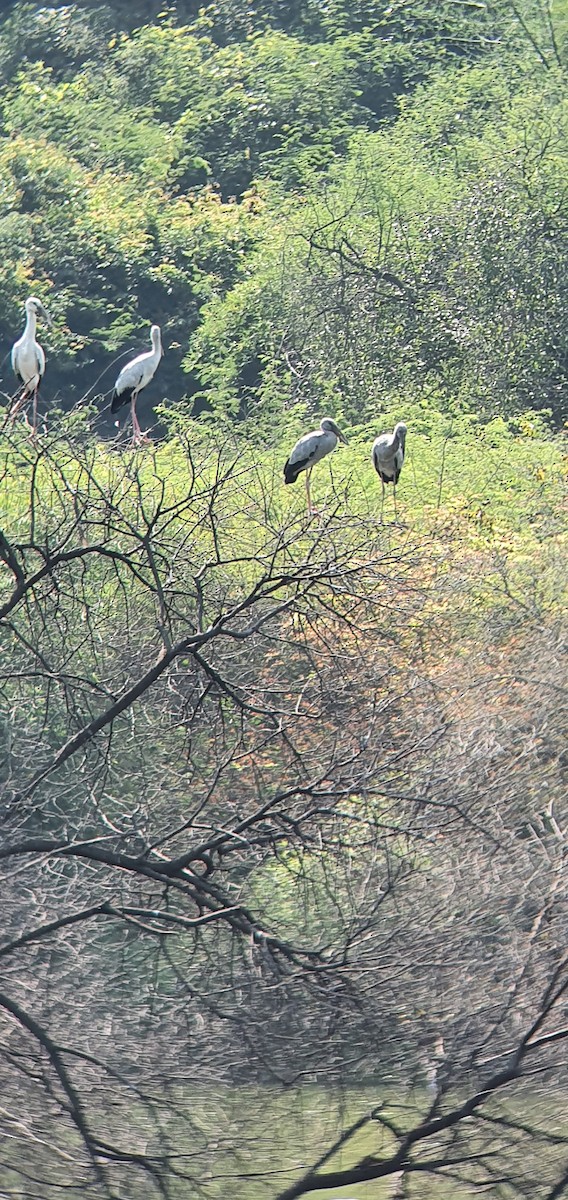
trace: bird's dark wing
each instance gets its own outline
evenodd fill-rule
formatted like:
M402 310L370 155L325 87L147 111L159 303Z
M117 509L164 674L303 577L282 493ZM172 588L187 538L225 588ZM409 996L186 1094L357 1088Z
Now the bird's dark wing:
M286 484L290 484L295 482L302 471L308 467L315 454L315 450L303 458L297 460L292 463L289 458L284 467L284 479Z
M402 443L401 447L395 456L394 467L394 475L393 480L395 487L398 482L404 462L404 446Z
M378 456L375 451L373 455L374 465L376 470L382 483L386 484L392 482L393 482L393 475L385 468L384 464L381 464Z
M127 387L119 392L115 389L112 396L111 403L111 414L116 412L130 401L135 390L133 387L129 388Z

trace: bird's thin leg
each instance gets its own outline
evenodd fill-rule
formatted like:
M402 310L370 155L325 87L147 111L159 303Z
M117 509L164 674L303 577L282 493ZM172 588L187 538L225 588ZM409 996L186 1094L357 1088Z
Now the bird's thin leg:
M137 394L134 394L131 401L131 415L133 434L132 444L135 446L140 444L149 442L150 440L140 427L136 412L136 404Z
M136 444L140 432L140 428L136 413L136 394L134 393L131 399L131 418L133 437L133 444Z
M37 431L37 410L38 390L37 385L33 391L32 416L32 423L30 436L32 440L35 439Z
M308 512L308 516L312 516L319 515L318 510L313 507L311 499L310 487L309 484L311 475L312 467L310 467L306 472L306 488L307 494Z
M310 476L310 468L306 472L306 483L307 503L307 507L308 515L312 515L312 510L310 490L309 484Z
M393 486L394 509L395 520L397 521L398 519L397 515L396 494L396 483L394 483Z
M13 423L20 412L23 406L25 398L25 388L17 393L13 400L9 413L9 419L11 425Z
M385 485L383 480L381 477L381 485L382 491L381 498L380 521L383 524L383 515L385 495Z

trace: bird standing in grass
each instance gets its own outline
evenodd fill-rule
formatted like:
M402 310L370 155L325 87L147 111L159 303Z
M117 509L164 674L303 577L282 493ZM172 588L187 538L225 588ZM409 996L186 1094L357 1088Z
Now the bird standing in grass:
M160 327L152 324L151 331L152 350L141 354L128 362L122 369L116 381L111 402L111 412L114 413L130 401L133 436L131 443L135 446L150 440L141 430L136 413L136 403L139 393L153 378L163 353Z
M11 353L11 365L23 388L11 408L10 419L13 421L29 398L33 396L32 436L35 436L37 423L37 399L39 387L45 371L45 353L36 340L37 318L43 319L51 327L52 321L41 301L32 295L25 302L26 322L22 336L14 343Z
M392 483L394 490L394 509L396 518L396 488L404 462L407 428L404 423L399 422L392 433L384 433L377 437L373 443L372 454L373 463L381 481L382 487L381 510L381 519L382 521L385 493L385 484Z
M306 471L306 487L308 516L313 514L309 485L311 472L314 465L329 453L334 450L339 440L347 445L347 440L333 420L329 418L322 418L320 425L320 429L303 435L295 445L284 467L284 480L286 484L294 483L302 471Z

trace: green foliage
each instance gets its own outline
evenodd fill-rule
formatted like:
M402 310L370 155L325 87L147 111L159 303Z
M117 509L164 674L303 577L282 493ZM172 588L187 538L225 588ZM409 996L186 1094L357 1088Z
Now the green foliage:
M201 356L201 377L209 384L222 377L222 394L242 395L243 379L254 369L258 394L264 388L262 363L288 373L291 394L321 412L330 391L340 394L349 420L362 420L385 391L438 397L446 408L458 403L488 413L547 407L557 421L566 414L567 313L561 281L566 272L566 103L561 81L553 70L516 92L516 80L495 66L474 67L446 73L403 106L395 126L375 134L359 133L352 141L348 158L331 173L328 187L296 204L272 191L271 205L278 210L278 224L266 222L263 249L251 259L252 279L204 311L193 351Z
M76 4L43 12L18 64L15 35L31 21L32 8L18 5L2 26L0 46L11 82L2 99L0 227L5 342L12 340L26 292L38 289L58 317L48 348L48 382L67 406L109 369L108 352L128 352L157 320L172 351L160 368L153 400L175 402L188 392L198 411L256 419L267 435L274 416L293 405L362 422L391 396L488 414L547 409L556 423L564 419L568 353L566 342L566 107L563 69L567 11L530 0L521 5L377 4L266 3L242 14L227 0L200 10L178 3L133 31L125 12Z
M189 188L203 181L203 163L226 195L241 195L258 173L274 173L293 183L295 162L302 158L303 169L324 167L344 146L355 115L356 56L348 44L310 46L280 32L259 33L248 41L217 49L207 37L168 25L140 30L134 37L119 41L112 66L133 107L144 105L162 121L173 123L175 140L184 147L171 178Z
M565 607L567 461L561 425L568 395L566 63L567 1L285 0L77 3L51 6L17 3L0 16L0 313L5 365L30 293L42 297L56 322L38 331L48 359L39 405L47 426L36 439L7 410L0 453L1 770L6 894L7 986L52 1034L50 1045L7 1008L8 1079L21 1066L24 1091L5 1094L5 1119L13 1144L1 1177L13 1196L37 1185L76 1190L119 1195L210 1188L211 1147L203 1130L172 1133L176 1080L203 1068L220 1080L266 1070L283 1081L315 1071L412 1070L443 1030L461 1093L477 1045L498 1061L533 1022L526 1053L555 1050L535 1016L561 944L560 736L552 731L563 680L556 631ZM160 421L154 445L131 450L105 414L105 398L125 358L147 347L150 321L161 325L166 355L140 403ZM281 469L293 443L325 413L338 418L350 441L316 466L310 486L318 511L307 517L303 484L286 488ZM403 475L384 502L369 452L373 438L402 418L409 426ZM463 1161L448 1130L448 1163L473 1163L471 1131ZM495 1181L501 1168L492 1132L486 1155ZM106 1141L107 1112L125 1127ZM14 386L7 366L2 381L7 406ZM21 1143L36 1149L20 1169ZM41 1166L52 1143L60 1161Z
M145 120L138 114L135 120L125 121L123 97L111 91L112 80L93 78L91 72L81 74L71 81L54 83L52 70L38 64L18 75L2 106L4 127L9 135L26 135L32 138L43 138L63 147L86 166L123 172L135 172L144 187L150 181L161 184L166 178L175 154L175 140L167 127L161 128L155 121Z
M38 138L16 135L0 143L0 167L3 183L0 199L0 239L3 249L0 277L4 282L1 316L11 334L20 324L23 298L34 291L43 296L58 324L47 340L49 377L63 389L67 404L82 395L108 365L108 351L118 350L134 336L146 338L149 322L162 324L166 342L178 342L179 353L166 360L161 371L165 391L171 384L174 397L180 394L179 362L203 298L230 285L242 270L245 250L254 236L255 206L223 205L217 193L207 190L192 201L179 197L166 204L166 196L156 182L142 188L134 175L111 170L89 171L61 147ZM80 379L81 367L92 365L86 381Z
M104 62L108 39L112 30L115 14L111 8L102 4L94 6L77 3L53 6L25 2L4 6L0 18L0 70L3 80L12 79L22 66L22 59L27 64L41 63L52 68L58 78L71 78L85 62L99 66Z

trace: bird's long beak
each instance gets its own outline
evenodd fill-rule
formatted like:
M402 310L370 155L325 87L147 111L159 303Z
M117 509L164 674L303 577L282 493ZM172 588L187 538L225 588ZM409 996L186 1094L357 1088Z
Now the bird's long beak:
M340 439L344 444L349 445L348 440L340 431L339 436Z
M53 326L53 322L49 314L42 304L40 314L42 318L47 324L51 329Z

